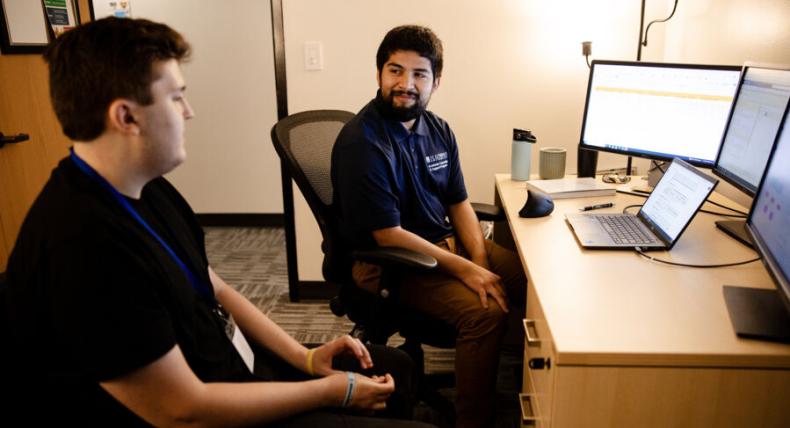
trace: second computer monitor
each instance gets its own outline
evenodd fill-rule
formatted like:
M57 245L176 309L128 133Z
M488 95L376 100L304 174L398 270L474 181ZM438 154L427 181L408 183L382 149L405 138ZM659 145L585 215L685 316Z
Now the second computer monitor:
M754 196L763 173L790 97L790 67L762 65L747 63L743 68L741 77L713 170L714 173L750 196Z
M611 61L596 60L592 63L579 147L659 160L670 160L677 157L698 166L711 167L715 159L738 81L741 67L731 66Z

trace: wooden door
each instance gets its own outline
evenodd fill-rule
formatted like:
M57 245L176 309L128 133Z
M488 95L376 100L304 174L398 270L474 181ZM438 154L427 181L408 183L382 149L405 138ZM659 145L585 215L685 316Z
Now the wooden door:
M0 272L5 270L6 262L26 213L59 159L66 155L69 142L62 133L49 101L46 65L39 55L0 55L0 132L7 134L25 133L30 135L30 140L21 143L5 145L0 151L0 227L3 237L0 241Z
M5 271L8 259L25 215L59 160L66 156L70 142L63 134L51 106L49 96L47 66L39 54L11 55L0 54L0 132L7 135L21 133L30 134L30 140L21 143L7 145L0 150L0 272ZM90 17L87 0L78 0L82 23L88 21Z

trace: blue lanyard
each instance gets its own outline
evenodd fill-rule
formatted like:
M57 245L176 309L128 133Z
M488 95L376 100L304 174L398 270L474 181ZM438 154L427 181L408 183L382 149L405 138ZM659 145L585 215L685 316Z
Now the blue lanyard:
M123 195L114 188L107 180L102 177L89 165L75 154L73 148L70 148L70 155L71 159L82 172L105 188L124 209L142 226L156 239L178 265L186 275L192 286L197 292L207 298L214 304L215 299L211 288L196 276L187 266L175 252L148 224L140 215Z

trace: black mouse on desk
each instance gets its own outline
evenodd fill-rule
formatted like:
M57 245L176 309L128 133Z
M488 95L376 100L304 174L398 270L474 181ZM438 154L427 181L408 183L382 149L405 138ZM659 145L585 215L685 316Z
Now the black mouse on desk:
M519 212L519 217L530 218L544 217L552 213L554 209L554 204L552 198L548 195L542 192L531 189L527 191L527 200L523 208Z

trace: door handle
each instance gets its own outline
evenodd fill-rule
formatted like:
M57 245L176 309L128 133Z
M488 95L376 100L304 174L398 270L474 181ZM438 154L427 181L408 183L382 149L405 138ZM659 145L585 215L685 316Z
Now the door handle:
M29 135L22 133L15 135L11 135L7 136L0 132L0 148L4 147L6 144L17 143L29 140Z

